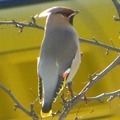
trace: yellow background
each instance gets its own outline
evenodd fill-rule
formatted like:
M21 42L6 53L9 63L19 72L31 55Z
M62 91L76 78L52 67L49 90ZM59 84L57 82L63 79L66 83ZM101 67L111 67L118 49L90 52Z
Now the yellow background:
M0 82L5 86L12 91L12 92L22 105L29 109L30 103L34 101L37 97L38 93L37 94L38 87L37 82L37 57L39 56L39 52L44 32L40 30L32 28L24 28L22 33L19 33L17 28L12 25L2 25L0 28ZM63 6L70 7L77 10L80 10L80 13L75 17L74 22L74 26L79 36L83 38L92 39L94 36L97 40L106 44L112 45L112 41L116 47L120 48L119 30L120 32L120 23L113 20L113 15L117 15L116 10L111 0L65 0L67 1L62 1L43 3L39 4L20 7L5 9L0 9L0 21L8 20L25 21L29 21L31 16L33 16L50 7L57 6ZM106 50L104 48L98 47L84 43L80 45L83 53L82 62L78 72L74 79L73 83L74 87L73 88L75 93L78 93L85 85L88 81L88 75L96 72L100 72L106 67L117 57L118 53L110 51L109 55L105 55ZM84 102L79 104L71 111L69 115L66 119L74 119L77 114L80 118L81 116L83 120L120 120L120 100L117 96L110 104L107 103L105 98L103 103L95 101L90 102L86 105ZM120 89L120 70L119 66L117 66L90 89L86 96L95 96L102 93L110 92L115 90ZM14 103L9 96L0 89L0 120L28 120L32 119L20 110L14 111ZM59 97L58 100L53 106L53 112L61 108L60 99ZM37 102L35 105L36 112L38 115L41 108L41 105ZM45 22L44 18L37 20L39 25L44 26ZM52 119L55 120L59 117L57 116ZM45 120L49 120L52 118L48 118Z

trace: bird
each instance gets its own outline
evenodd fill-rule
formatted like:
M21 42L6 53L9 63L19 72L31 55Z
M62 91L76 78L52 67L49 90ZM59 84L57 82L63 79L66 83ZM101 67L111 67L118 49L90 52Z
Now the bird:
M52 114L52 106L53 102L55 102L59 94L63 89L66 85L70 85L70 82L71 84L73 78L77 72L79 68L81 61L80 46L78 34L73 26L73 19L75 15L79 13L79 11L78 10L74 10L70 8L61 6L54 6L56 7L49 8L46 10L34 16L35 19L45 17L47 17L44 31L44 35L40 50L40 56L38 57L37 64L37 72L39 80L38 85L38 89L40 102L42 105L41 114L42 118L46 117L50 117Z

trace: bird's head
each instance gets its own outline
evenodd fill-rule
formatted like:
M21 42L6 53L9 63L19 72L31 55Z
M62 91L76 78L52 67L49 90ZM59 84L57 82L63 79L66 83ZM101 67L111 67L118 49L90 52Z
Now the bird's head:
M34 16L35 19L43 17L50 17L48 16L53 15L60 14L64 16L64 17L68 17L69 19L69 21L72 25L73 23L73 17L80 12L78 10L74 10L70 8L62 7L53 7L51 8L50 8L46 10L41 13Z

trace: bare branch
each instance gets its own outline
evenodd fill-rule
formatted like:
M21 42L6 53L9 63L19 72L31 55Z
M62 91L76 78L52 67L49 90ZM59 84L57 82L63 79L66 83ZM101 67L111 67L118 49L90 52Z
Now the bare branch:
M93 97L86 97L87 101L94 101L92 100L100 101L101 102L103 98L108 97L110 97L106 100L109 102L114 99L111 99L111 96L113 98L114 96L114 98L118 96L119 98L120 93L120 89L118 90L112 92L104 93L103 93L97 96ZM80 99L84 101L84 97L83 97Z
M90 40L82 38L79 38L80 42L82 42L95 45L98 46L105 48L108 50L111 50L116 52L120 52L120 49L113 46L113 47L100 42L94 40Z
M0 25L14 25L21 30L19 31L22 32L23 28L27 27L36 28L42 30L44 30L44 27L41 26L36 24L36 21L34 17L32 17L32 22L19 22L14 20L10 21L0 21ZM114 47L105 44L97 41L98 40L92 39L94 40L83 39L85 38L79 38L80 42L91 44L99 46L108 49L106 50L111 50L116 52L120 52L120 49L113 46Z
M25 27L30 27L39 29L44 30L44 27L37 25L34 19L33 18L32 16L32 22L26 22L28 23L22 22L18 22L14 20L10 21L0 21L0 25L14 25L18 28L23 29Z
M80 102L80 100L92 86L97 82L105 75L116 66L120 63L120 56L118 56L109 66L104 69L101 73L97 74L98 75L94 77L83 89L78 95L71 100L70 100L66 103L67 105L66 106L68 107L64 107L63 111L60 117L59 116L59 120L61 120L67 116L70 111L76 104Z
M33 105L31 103L31 111L29 112L26 108L25 109L19 101L18 103L18 101L9 89L8 89L0 83L0 87L6 94L10 96L10 97L15 103L14 111L15 110L18 108L20 109L29 116L32 117L33 120L39 120L38 116L36 115L33 109Z
M68 101L63 98L62 97L63 103L64 108L59 119L60 120L64 119L68 114L71 109L79 102L82 100L85 100L85 98L84 96L89 89L98 81L111 70L117 65L120 63L120 56L118 56L113 62L100 73L99 74L95 74L95 76L90 76L90 81L77 96L72 99ZM31 104L30 106L31 110L29 111L22 106L14 96L11 92L10 90L9 90L0 83L0 87L3 91L7 93L15 103L15 111L18 107L20 109L29 116L33 118L33 120L37 120L39 119L37 115L35 113L34 108L34 104ZM0 21L0 25L14 25L21 30L19 31L21 32L26 27L36 28L42 30L44 30L44 27L40 26L36 24L36 21L34 17L32 17L32 22L19 22L14 20L10 21ZM85 43L96 45L104 48L107 49L106 55L107 53L108 55L109 50L115 51L116 52L120 52L120 49L115 47L116 46L110 46L103 43L99 42L95 39L90 40L82 38L79 38L79 41ZM120 95L120 90L119 90L112 92L108 93L104 93L99 95L95 97L87 97L86 100L89 101L93 100L97 100L101 101L102 98L111 96L110 97L108 100L109 101L110 101L115 97ZM120 16L120 5L117 0L112 0L118 12L119 18ZM117 18L118 20L120 19L118 18Z
M115 5L117 12L119 16L119 17L114 16L114 20L116 21L120 21L120 2L119 4L118 0L112 0L114 5Z

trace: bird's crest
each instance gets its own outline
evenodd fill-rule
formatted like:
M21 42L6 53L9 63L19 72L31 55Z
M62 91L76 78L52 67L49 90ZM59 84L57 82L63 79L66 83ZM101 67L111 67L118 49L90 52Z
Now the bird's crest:
M46 10L41 13L34 16L35 20L37 18L49 16L51 14L61 13L62 15L62 13L68 15L68 16L74 13L75 11L70 8L62 7L60 7L56 6L58 7L53 7Z

